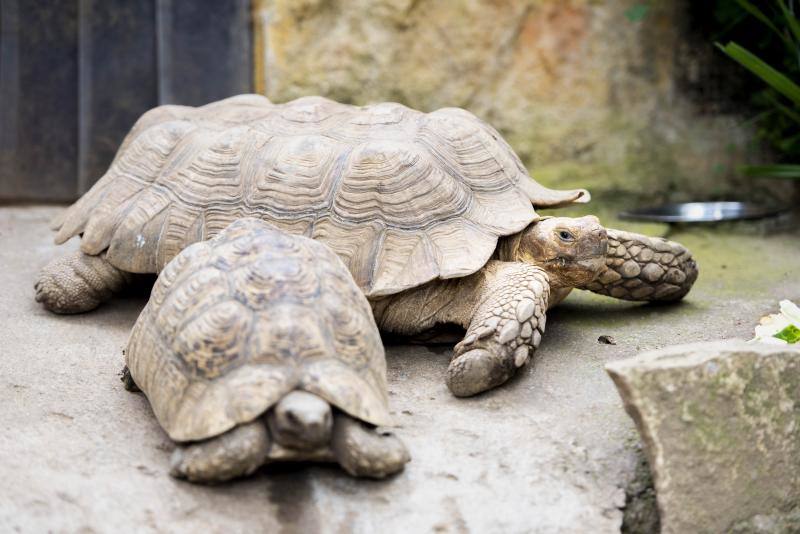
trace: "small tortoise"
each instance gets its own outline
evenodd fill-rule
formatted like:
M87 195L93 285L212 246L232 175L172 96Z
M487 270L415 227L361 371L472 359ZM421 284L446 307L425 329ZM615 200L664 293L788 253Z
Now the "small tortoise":
M237 218L250 216L265 220L287 231L323 241L340 256L371 303L379 328L401 334L417 334L439 323L455 323L467 329L465 338L456 346L446 379L455 395L471 395L503 383L528 361L544 333L546 309L563 300L573 287L630 300L681 300L698 276L691 253L677 243L601 227L597 218L541 217L533 210L589 201L586 190L557 191L543 187L530 177L519 159L493 128L462 109L448 108L425 114L392 102L357 108L314 96L276 105L259 95L242 95L201 107L160 106L143 115L126 138L110 168L97 184L54 222L57 244L81 234L81 252L50 262L37 283L37 299L53 311L68 313L90 310L129 282L132 273L157 272L188 244L211 237Z
M400 439L367 426L390 424L383 346L368 303L340 259L323 244L301 236L289 235L260 220L240 219L209 241L190 246L168 263L157 280L148 303L134 326L126 352L125 380L129 388L144 391L160 424L174 441L193 443L177 447L172 460L172 475L200 482L216 482L251 473L269 460L337 461L351 475L380 478L401 470L410 457Z

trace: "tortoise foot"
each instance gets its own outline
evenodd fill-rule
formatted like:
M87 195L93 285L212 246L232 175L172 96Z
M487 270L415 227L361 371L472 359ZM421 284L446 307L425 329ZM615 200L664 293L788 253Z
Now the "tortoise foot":
M122 289L130 281L130 275L114 267L105 260L104 256L92 256L77 252L66 256L54 259L43 268L34 286L36 301L41 303L50 311L61 314L72 314L90 311L111 297L113 293Z
M482 303L472 318L464 339L454 347L454 356L448 368L447 384L453 394L460 397L475 395L500 385L512 377L517 369L525 365L539 346L546 322L545 314L549 297L549 280L547 274L539 267L522 263L490 262L486 269L494 274L494 279L483 287Z
M240 425L217 437L201 442L176 448L172 456L170 473L173 477L186 479L192 482L212 484L251 474L259 468L267 459L270 443L270 439L264 423L259 420L248 424Z
M358 477L383 478L401 471L410 459L407 449L401 440L389 432L381 432L349 416L340 413L335 416L332 446L336 459L345 471L351 475Z
M449 365L446 378L447 386L454 395L460 397L472 396L501 385L513 376L516 370L513 356L506 346L498 345L494 350L482 348L473 349L454 358Z

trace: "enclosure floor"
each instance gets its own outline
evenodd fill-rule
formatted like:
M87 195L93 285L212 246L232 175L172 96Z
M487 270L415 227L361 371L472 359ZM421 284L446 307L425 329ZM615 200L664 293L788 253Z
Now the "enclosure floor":
M119 298L94 312L78 316L56 316L45 311L33 299L34 277L48 259L77 247L76 241L54 248L47 223L60 207L0 208L0 315L0 482L0 531L106 532L114 530L156 532L615 532L621 523L624 489L636 460L638 438L603 367L606 362L670 344L731 337L749 337L759 316L774 310L782 297L800 301L800 247L796 236L757 237L701 232L674 236L692 248L700 264L700 279L685 302L675 306L645 306L577 292L548 316L547 333L533 362L505 387L466 401L454 398L443 383L450 349L399 345L388 347L390 400L398 429L414 458L401 475L384 482L353 480L331 465L269 467L251 478L215 487L196 486L169 478L166 472L172 444L157 424L144 395L125 392L117 375L123 364L122 347L147 296ZM616 338L617 345L600 345L596 339L603 334Z

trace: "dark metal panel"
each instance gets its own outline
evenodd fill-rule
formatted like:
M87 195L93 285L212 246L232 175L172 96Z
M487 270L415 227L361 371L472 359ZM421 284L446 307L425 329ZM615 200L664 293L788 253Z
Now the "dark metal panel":
M80 117L79 122L80 138L78 192L83 193L106 171L125 135L140 115L157 104L157 69L155 27L155 3L147 1L110 0L79 0L80 37L79 42Z
M4 193L11 188L17 174L15 157L17 148L17 108L19 101L19 11L18 0L0 1L0 187Z
M195 0L157 0L157 19L159 70L159 101L163 104L201 105L230 96L252 91L252 57L250 0L224 0L199 2Z
M73 1L33 0L1 0L0 5L0 81L0 119L0 200L66 200L74 198L77 186L77 10L77 3Z
M139 116L148 109L162 102L198 105L252 90L250 0L0 0L0 201L39 200L72 200L89 188L104 173L122 139Z

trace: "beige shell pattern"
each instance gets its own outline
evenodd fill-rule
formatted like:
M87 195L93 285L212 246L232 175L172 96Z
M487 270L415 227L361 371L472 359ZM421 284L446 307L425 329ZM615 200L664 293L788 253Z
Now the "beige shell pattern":
M236 221L213 239L190 246L168 263L156 282L149 301L132 330L125 357L134 381L145 393L160 424L174 441L207 439L260 416L287 393L297 388L316 394L352 416L376 425L392 424L388 408L385 354L368 302L337 255L320 242L286 233L264 222L250 218Z
M129 133L109 169L93 188L54 222L57 244L82 233L82 251L96 255L107 249L107 258L118 268L132 272L158 272L184 247L213 236L239 217L257 217L290 232L323 241L341 257L364 293L370 297L397 293L433 280L464 276L479 270L494 252L498 237L518 232L537 218L534 207L552 207L589 200L586 190L560 191L548 189L535 182L497 131L464 109L445 108L426 114L392 102L360 107L342 104L320 97L305 97L277 106L261 95L241 95L201 107L161 106L144 114Z

